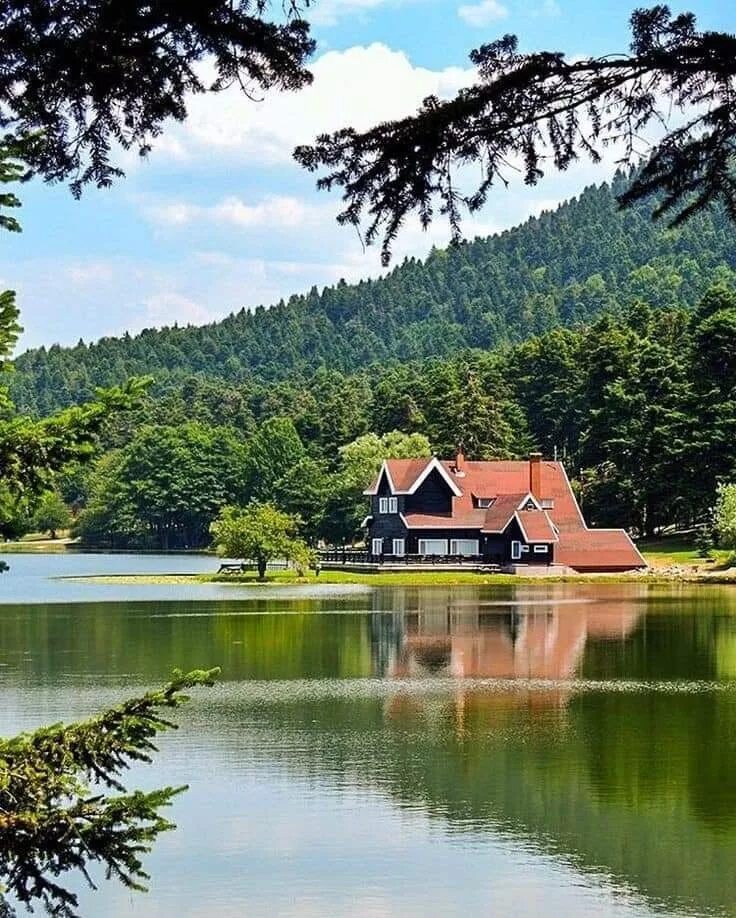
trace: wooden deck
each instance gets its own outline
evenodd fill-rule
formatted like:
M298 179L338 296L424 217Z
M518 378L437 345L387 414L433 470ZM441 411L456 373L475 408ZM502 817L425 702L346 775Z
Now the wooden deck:
M477 562L451 563L453 562L430 563L413 562L409 565L390 561L378 562L350 560L345 562L337 561L320 561L321 570L339 570L360 573L407 572L407 570L414 572L471 572L487 574L503 572L502 566Z
M340 570L360 573L405 572L409 569L413 572L473 572L481 574L513 574L528 577L562 576L576 572L563 564L536 564L511 562L504 564L485 561L480 557L462 556L434 556L411 555L398 556L386 555L377 557L364 550L348 549L329 549L318 552L319 565L322 570Z

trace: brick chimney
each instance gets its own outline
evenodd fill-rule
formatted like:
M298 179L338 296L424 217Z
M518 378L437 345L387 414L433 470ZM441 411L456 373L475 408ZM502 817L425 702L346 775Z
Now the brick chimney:
M537 500L541 500L541 467L542 453L535 452L530 454L529 459L529 491Z
M461 446L457 451L454 463L454 468L455 474L459 477L463 477L465 474L465 468L466 460Z

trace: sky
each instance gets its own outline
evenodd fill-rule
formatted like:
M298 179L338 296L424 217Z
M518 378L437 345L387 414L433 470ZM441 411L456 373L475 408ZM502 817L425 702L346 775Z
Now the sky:
M40 345L69 344L165 325L211 322L239 309L272 304L293 293L381 274L378 247L364 249L355 231L335 224L340 194L315 191L315 176L303 171L290 156L295 145L310 142L317 133L350 125L361 128L412 112L427 94L449 97L474 79L467 52L508 32L519 35L521 50L560 50L579 57L627 49L628 18L635 3L621 0L316 0L309 14L318 48L309 67L315 76L312 86L295 94L269 94L260 102L251 102L235 89L192 99L186 123L168 125L147 160L123 154L121 162L127 176L110 189L89 188L77 202L65 186L32 182L22 187L21 234L3 234L0 250L0 289L16 289L24 328L17 352ZM613 173L614 153L599 167L583 161L561 175L552 173L531 189L519 180L492 193L484 210L464 222L464 232L470 238L503 230L554 206ZM736 4L731 0L691 0L683 6L671 4L673 11L693 10L702 28L736 31ZM394 264L408 254L423 258L433 245L444 245L450 234L440 219L427 233L414 224L406 226L394 249Z

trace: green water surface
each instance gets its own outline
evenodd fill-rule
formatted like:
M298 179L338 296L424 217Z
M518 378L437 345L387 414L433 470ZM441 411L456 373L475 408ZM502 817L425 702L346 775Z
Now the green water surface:
M132 896L111 882L82 895L82 915L202 916L207 915L579 915L736 914L736 589L728 586L552 585L515 588L380 588L342 595L247 593L220 600L11 603L0 606L0 729L3 733L92 712L136 689L163 681L172 667L223 666L222 682L199 695L180 716L181 730L164 738L156 764L133 773L142 786L187 782L191 788L174 806L178 830L162 839L148 862L152 876L150 893Z

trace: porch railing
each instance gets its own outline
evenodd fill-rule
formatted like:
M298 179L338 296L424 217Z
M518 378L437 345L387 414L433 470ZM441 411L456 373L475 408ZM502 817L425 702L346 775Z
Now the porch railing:
M465 565L476 567L481 564L490 567L496 567L500 566L497 562L485 560L479 555L428 555L407 553L402 555L394 555L386 552L376 556L367 550L333 548L318 551L319 561L339 564L360 563L403 565Z

